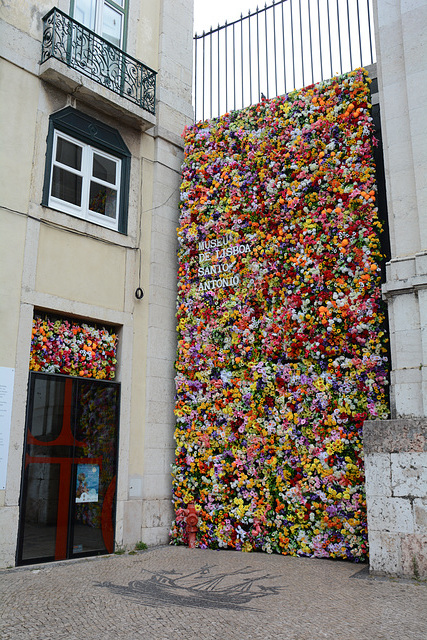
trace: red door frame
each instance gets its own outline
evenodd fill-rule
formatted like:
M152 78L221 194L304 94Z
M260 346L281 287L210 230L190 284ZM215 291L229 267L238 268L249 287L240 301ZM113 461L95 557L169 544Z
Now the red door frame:
M60 468L58 496L58 505L56 527L55 554L54 560L66 559L68 555L69 521L70 512L72 469L75 464L95 464L102 468L102 457L92 458L85 458L46 456L31 456L25 450L25 459L24 467L26 471L29 464L59 464ZM27 420L25 449L29 445L36 445L40 447L65 446L78 447L82 447L86 443L76 440L72 432L71 423L73 384L76 378L65 378L63 416L61 430L57 438L48 442L40 441L31 434L28 416ZM116 475L114 475L106 491L101 512L101 530L106 549L111 554L114 550L114 538L113 509L116 485ZM117 419L117 437L119 424ZM86 378L84 382L91 382Z

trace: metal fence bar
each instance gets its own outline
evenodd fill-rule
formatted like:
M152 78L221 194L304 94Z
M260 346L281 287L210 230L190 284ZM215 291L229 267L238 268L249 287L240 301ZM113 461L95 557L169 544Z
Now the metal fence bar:
M241 13L241 20L240 24L241 28L240 30L241 46L241 89L242 104L244 104L244 63L243 42L243 16Z
M202 107L202 118L204 121L205 117L205 38L203 38L203 80ZM205 35L205 32L203 32L203 35Z
M209 90L210 98L210 113L212 113L212 56L212 32L210 32L210 79L209 77L210 83L210 92Z
M309 0L308 1L307 5L308 13L309 30L310 44L310 50L311 72L311 78L312 76L311 82L314 83L314 78L313 57L313 51L312 38L311 17L311 6Z
M234 22L232 26L233 32L232 30L233 42L233 75L234 81L233 85L234 91L234 110L236 110L236 82L235 61L235 24Z
M221 74L220 73L220 32L218 29L217 40L217 65L218 70L217 79L218 107L218 113L219 115L221 111L220 106L220 86L221 88L220 78Z
M266 10L264 11L265 25L265 38L266 60L266 98L270 97L269 94L269 84L268 63L268 33L267 16L267 12ZM267 5L265 3L265 10L266 8L267 10Z
M287 93L286 72L286 63L285 42L285 33L284 12L284 6L282 2L281 6L282 26L282 39L283 55L284 77L284 90L285 94Z
M348 32L349 48L350 62L350 66L351 70L353 68L352 57L351 36L350 24L350 20L349 7L348 0L346 0L347 12L347 20Z
M327 7L328 27L329 46L330 62L330 74L332 77L333 73L332 50L331 32L330 25L330 17L329 0L327 0Z
M339 0L336 0L337 12L337 28L339 45L340 67L340 71L341 75L343 73L342 58L341 38L340 27L340 21L339 4Z
M371 64L373 63L373 59L372 42L371 26L370 9L370 0L367 0L367 11L368 17L369 37L370 48L371 60Z
M227 30L225 30L225 52L226 78L226 103L225 108L226 106L226 113L228 110L228 45ZM227 27L227 21L224 26Z
M225 87L225 112L230 108L239 109L260 100L264 91L268 98L273 91L278 95L305 85L307 81L314 83L332 76L338 69L340 73L352 70L353 64L364 65L373 63L375 54L371 20L371 0L362 3L358 0L334 0L306 0L271 0L270 4L253 11L249 10L247 15L240 14L240 18L204 32L201 36L195 35L194 56L194 67L196 76L194 82L196 118L216 117L224 110L224 83ZM281 18L276 14L280 4ZM315 19L316 9L318 26L316 30ZM225 36L222 46L221 31ZM356 45L358 41L359 62ZM282 32L280 45L280 28Z
M360 19L359 0L356 0L357 12L358 33L359 45L360 62L361 61L362 61L363 56L362 55L362 43L361 38ZM362 64L361 62L359 63Z
M298 5L299 11L300 33L300 46L301 58L302 78L303 86L305 86L305 75L304 54L303 34L302 19L301 4L301 0L299 0L299 7Z
M256 13L257 35L257 52L258 74L258 101L262 100L261 99L260 80L260 61L259 40L259 14L258 7Z
M194 67L195 71L194 76L194 92L196 97L197 95L198 83L197 84L198 75L198 71L197 62L198 58L197 53L197 49L198 41L196 37L195 39L194 52ZM197 101L195 101L194 108L195 119L197 122L197 117L198 113L197 108ZM220 109L218 109L219 113Z
M291 28L291 32L292 52L292 56L293 78L293 86L295 87L296 82L295 79L295 63L294 42L294 37L293 16L293 7L292 0L290 0L290 8Z
M252 62L251 33L251 23L250 18L248 22L249 42L249 72L250 94L250 102L252 105ZM250 10L249 9L249 18L251 14Z
M321 28L320 13L319 0L317 0L317 5L318 23L319 43L320 61L321 75L322 79L324 78L323 67L322 43Z
M276 24L275 5L276 7L274 0L273 1L273 24L274 46L274 55L273 60L274 58L275 80L275 95L278 95L277 72L277 58L276 37Z

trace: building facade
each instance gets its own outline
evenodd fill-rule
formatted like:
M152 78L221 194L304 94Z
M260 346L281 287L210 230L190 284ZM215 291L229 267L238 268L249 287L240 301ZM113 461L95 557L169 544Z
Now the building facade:
M0 384L0 566L113 550L113 545L132 547L141 540L149 544L166 542L172 518L170 464L173 460L176 269L175 254L183 128L192 122L192 0L58 0L56 9L46 1L21 0L1 6L0 45L0 101L2 186L0 199L1 285ZM365 423L364 438L371 570L382 574L427 576L427 474L426 337L427 245L425 220L427 160L425 35L422 30L427 18L426 0L374 0L378 78L391 250L383 292L389 310L391 358L391 420ZM64 325L73 336L65 348L72 351L80 334L85 332L74 375L58 376L55 361ZM83 346L101 360L101 377L81 365ZM92 445L101 424L104 448ZM37 370L46 348L52 358ZM113 349L103 361L107 341ZM105 373L112 364L116 376ZM39 343L42 355L33 355ZM45 341L57 345L49 351Z
M172 517L170 497L170 466L173 456L173 423L176 274L176 225L182 153L181 131L192 121L191 90L193 2L185 0L59 0L55 9L49 2L23 0L2 5L0 78L2 138L1 253L1 373L2 407L0 513L0 566L43 559L74 557L119 546L133 547L140 539L149 544L166 542ZM116 353L102 354L104 371L65 369L55 365L28 370L38 334L37 324L68 328L72 341L61 344L69 353L83 348L97 350L95 336L108 335L118 337ZM79 504L78 476L94 484L88 505ZM115 380L105 367L108 359L117 360ZM91 445L101 430L104 451ZM76 348L77 326L88 335ZM62 357L49 337L53 359ZM80 432L86 414L88 432Z

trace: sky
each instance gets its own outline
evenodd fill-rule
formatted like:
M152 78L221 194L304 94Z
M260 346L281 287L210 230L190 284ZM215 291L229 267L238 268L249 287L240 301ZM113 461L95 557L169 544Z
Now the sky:
M198 34L202 34L203 30L207 31L211 26L216 27L225 23L225 21L230 22L239 18L241 13L246 16L249 9L255 10L257 6L263 7L265 2L258 0L194 0L194 32ZM271 5L272 1L268 0L267 5Z

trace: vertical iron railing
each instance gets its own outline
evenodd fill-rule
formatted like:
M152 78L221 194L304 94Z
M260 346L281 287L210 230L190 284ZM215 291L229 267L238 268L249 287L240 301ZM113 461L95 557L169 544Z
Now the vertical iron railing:
M372 9L372 0L273 0L270 5L259 8L236 20L194 36L194 104L196 120L214 117L231 110L239 109L261 100L263 96L270 98L290 91L375 62L375 44L373 40Z

